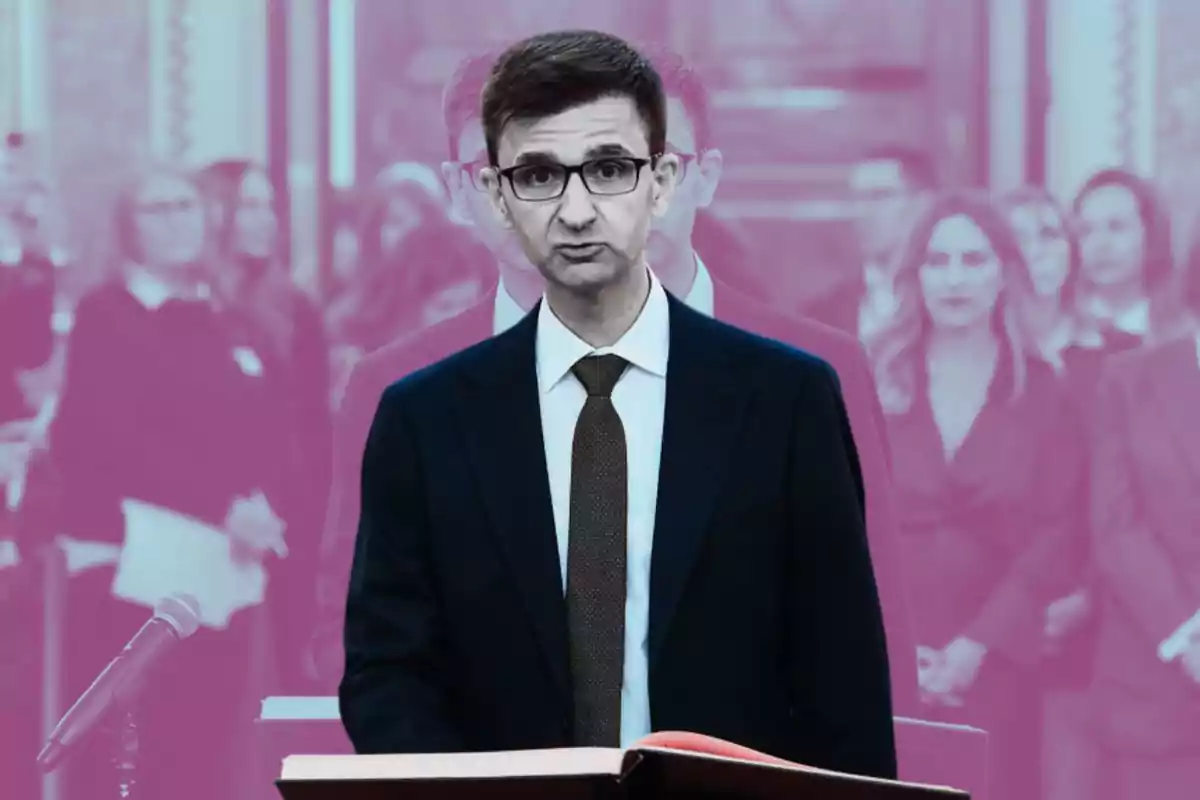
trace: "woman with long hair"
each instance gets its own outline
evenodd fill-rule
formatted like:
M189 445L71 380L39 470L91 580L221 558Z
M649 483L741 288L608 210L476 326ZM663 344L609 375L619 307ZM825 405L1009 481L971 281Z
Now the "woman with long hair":
M1078 409L1080 419L1089 419L1094 412L1096 385L1102 366L1112 355L1141 345L1142 337L1110 327L1101 333L1096 316L1083 306L1090 287L1083 275L1080 227L1043 187L1024 187L1002 196L1000 201L1024 251L1030 271L1030 291L1018 298L1016 313L1023 334L1041 356L1055 367ZM1103 764L1089 709L1091 672L1099 620L1095 600L1095 572L1092 566L1086 492L1072 518L1071 535L1065 538L1048 586L1054 598L1045 611L1045 656L1039 670L1045 687L1043 788L1046 800L1101 797L1104 790Z
M1047 564L1065 534L1081 476L1079 452L1064 394L1052 368L1036 355L1016 324L1013 298L1031 289L1031 276L1022 250L1005 217L982 195L952 192L935 198L914 225L895 274L900 308L875 349L877 377L895 460L896 498L908 568L922 692L930 716L977 725L989 731L992 797L1037 798L1039 783L1040 692L1035 670L1040 654ZM1054 448L1056 458L1046 459L1047 448Z
M1125 349L1147 341L1170 336L1173 311L1170 294L1174 265L1169 216L1153 184L1128 170L1113 168L1097 171L1081 186L1072 203L1074 222L1078 226L1080 265L1076 307L1079 313L1081 340L1106 349Z
M206 220L202 198L192 175L161 165L141 174L116 201L117 268L112 277L80 300L66 347L65 380L48 439L57 518L44 521L45 529L59 532L69 574L64 625L65 696L77 698L150 615L151 594L162 570L193 568L174 560L178 542L188 540L195 521L223 534L245 574L271 574L273 552L283 552L285 531L276 513L282 504L276 472L282 448L276 419L279 400L259 376L214 300L205 254ZM137 733L136 788L148 796L225 797L252 724L256 698L250 693L254 630L244 609L225 618L208 603L218 596L212 592L201 601L202 628L156 662L131 706ZM111 730L99 730L78 749L67 769L67 797L84 800L119 790L113 759L131 730L117 713ZM136 529L145 537L130 541L132 520L144 518L146 506L160 510L167 521ZM233 572L206 573L197 578L230 591Z
M266 606L274 651L274 689L281 692L301 692L304 688L302 653L311 619L311 583L315 574L320 524L324 516L332 455L332 424L330 350L321 313L315 303L292 282L289 266L280 259L280 223L277 207L277 193L264 168L246 159L216 161L200 171L198 178L206 203L209 225L209 264L224 318L243 348L258 360L262 380L281 401L278 416L283 449L278 455L280 492L278 512L288 527L288 558L275 570Z

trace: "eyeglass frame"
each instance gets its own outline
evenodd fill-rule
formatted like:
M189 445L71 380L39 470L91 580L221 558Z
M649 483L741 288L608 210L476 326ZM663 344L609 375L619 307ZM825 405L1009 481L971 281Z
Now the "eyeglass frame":
M467 174L467 180L476 192L486 192L488 188L480 183L481 171L493 165L484 158L477 158L473 161L464 161L458 162L458 169ZM668 154L679 159L679 180L683 180L688 173L689 164L700 161L701 155L696 152L676 152L672 151ZM637 167L638 181L641 181L642 167ZM620 197L619 194L601 194L601 197ZM637 191L637 184L628 191L633 192ZM509 179L509 185L512 186L512 179ZM655 161L658 156L649 161ZM570 181L570 175L566 176ZM627 156L617 156L622 158ZM588 184L584 184L585 189Z
M492 166L486 158L465 162L459 162L458 166L465 174L472 187L479 192L486 192L488 188L480 183L481 170ZM700 153L669 152L669 154L676 156L680 161L679 178L681 181L686 175L690 164L698 161L701 157ZM638 181L640 184L640 173L645 164L638 167ZM660 154L648 160L652 163L664 154ZM635 183L634 187L629 192L635 191L639 183ZM569 183L570 172L566 178ZM621 196L619 195L600 195L604 196ZM515 169L515 166L507 169ZM564 193L566 184L564 181ZM621 156L620 158L631 158ZM511 178L509 180L511 187Z

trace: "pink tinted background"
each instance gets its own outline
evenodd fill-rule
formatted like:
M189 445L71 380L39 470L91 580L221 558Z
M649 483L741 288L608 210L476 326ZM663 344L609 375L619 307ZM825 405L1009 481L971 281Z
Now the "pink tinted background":
M92 759L41 777L33 759L55 722L151 612L110 594L117 549L109 519L91 518L92 490L117 474L180 488L177 509L221 524L229 474L274 487L272 507L286 522L287 557L268 556L266 601L238 613L228 629L199 634L188 657L165 664L147 729L175 734L138 743L143 760L176 758L221 781L178 786L178 796L268 797L281 753L346 748L326 699L336 688L337 657L313 643L353 531L322 541L339 402L354 359L486 301L497 280L495 240L478 195L443 163L477 157L442 117L442 91L461 61L541 30L591 26L678 52L708 91L710 119L668 136L681 152L720 151L722 167L685 198L700 211L695 228L674 227L675 242L693 245L717 279L785 313L824 317L864 280L863 190L853 191L856 164L879 147L900 147L924 154L937 180L924 194L971 187L1002 197L1021 186L1041 186L1067 210L1083 182L1099 170L1117 166L1150 180L1171 223L1163 287L1186 265L1200 177L1199 9L1189 0L427 0L0 0L0 130L24 134L0 154L0 307L0 424L0 480L10 486L0 534L0 788L5 797L92 800L117 793L102 741ZM1192 797L1200 784L1200 691L1177 667L1155 661L1156 637L1104 639L1108 623L1171 580L1200 608L1200 440L1190 424L1200 403L1194 360L1118 372L1110 388L1125 416L1103 418L1123 432L1057 429L1039 441L1035 459L1012 459L1013 444L1045 422L1035 406L981 428L971 453L975 492L1001 496L993 515L953 524L962 539L1010 540L1004 525L1032 496L1013 489L1015 469L1058 475L1078 459L1077 482L1063 480L1056 527L1089 543L1127 508L1154 507L1169 571L1133 555L1097 566L1086 544L1056 550L1044 604L1073 594L1084 607L1074 640L1056 652L1034 636L1011 698L1027 716L1010 724L1026 738L1024 784L1049 800L1126 797L1133 779L1146 797ZM261 164L274 196L233 199L216 170L204 172L202 209L209 217L201 262L207 284L238 286L226 298L229 344L258 353L275 348L266 390L248 374L202 373L206 353L190 350L194 328L135 327L99 344L117 323L80 336L80 303L124 279L133 258L118 224L122 195L149 172L200 170L226 158ZM930 458L905 414L890 414L901 535L918 538L968 501L945 490L954 473ZM1049 367L1049 396L1080 404L1077 421L1109 409L1092 380ZM939 574L917 545L905 546L905 570L925 593L952 604L962 575ZM155 203L132 213L175 218L146 223L186 238L187 186L163 179ZM271 239L267 279L250 291L232 238L241 225ZM1113 443L1135 450L1142 470L1122 507L1111 504ZM928 706L907 715L988 728L972 710ZM961 765L933 761L907 773L926 780L958 780ZM54 446L68 409L73 409L75 449ZM1129 351L1161 347L1149 331L1133 330ZM339 463L332 480L354 483L355 464ZM914 625L921 640L923 596L914 588ZM72 362L82 375L71 399Z

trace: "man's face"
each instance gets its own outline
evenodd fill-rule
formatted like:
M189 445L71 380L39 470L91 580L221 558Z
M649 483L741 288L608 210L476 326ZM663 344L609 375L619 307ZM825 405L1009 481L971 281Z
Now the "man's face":
M498 169L487 168L481 174L498 218L515 233L526 256L547 282L581 293L593 293L622 280L643 260L651 219L667 212L679 162L674 155L664 155L652 164L647 132L633 101L627 97L607 97L542 119L509 122L498 139Z
M719 150L709 149L700 154L693 124L682 101L677 98L669 98L667 108L667 151L676 155L680 161L680 173L674 195L666 212L653 220L648 249L648 260L650 265L670 263L690 255L692 248L692 236L697 211L710 205L721 176L722 156Z
M855 220L860 242L869 253L886 253L899 245L906 232L907 223L913 207L916 194L906 181L901 164L894 160L869 160L858 163L851 171L850 182L851 194L856 206Z

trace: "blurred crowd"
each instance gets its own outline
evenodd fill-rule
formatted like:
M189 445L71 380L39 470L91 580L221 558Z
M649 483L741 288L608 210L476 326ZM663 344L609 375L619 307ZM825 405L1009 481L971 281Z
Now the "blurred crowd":
M670 98L669 146L685 164L674 206L652 235L649 264L678 296L722 286L775 311L816 320L855 336L867 352L885 414L916 653L891 652L919 663L919 701L899 714L975 725L991 733L992 800L1161 797L1200 780L1200 623L1186 625L1200 609L1200 354L1200 248L1173 252L1168 210L1150 179L1116 167L1097 172L1068 199L1031 187L1000 196L941 184L936 156L883 142L844 168L855 211L854 245L843 252L781 252L712 212L724 165L703 83L676 55L656 55ZM540 297L540 279L490 209L478 177L487 160L477 112L488 56L465 61L446 88L443 107L449 149L442 164L395 163L338 208L333 270L318 289L299 287L279 255L283 216L265 168L232 159L196 169L150 164L112 202L113 252L73 253L47 233L54 203L49 184L21 161L22 139L10 136L0 159L0 482L8 488L0 525L0 737L0 774L15 776L13 797L38 797L34 768L48 682L69 706L149 615L149 608L115 594L129 497L161 506L225 531L239 559L263 567L265 593L221 626L203 628L158 669L138 702L139 756L147 797L184 783L187 796L228 796L247 756L246 733L263 695L332 694L340 671L338 638L356 516L357 471L370 414L385 384L450 353L466 319L483 318L476 340L518 320ZM66 800L106 797L112 745L98 737L66 769ZM831 288L814 296L779 289L805 283ZM43 661L50 635L60 643L54 671ZM402 342L408 363L387 359Z

